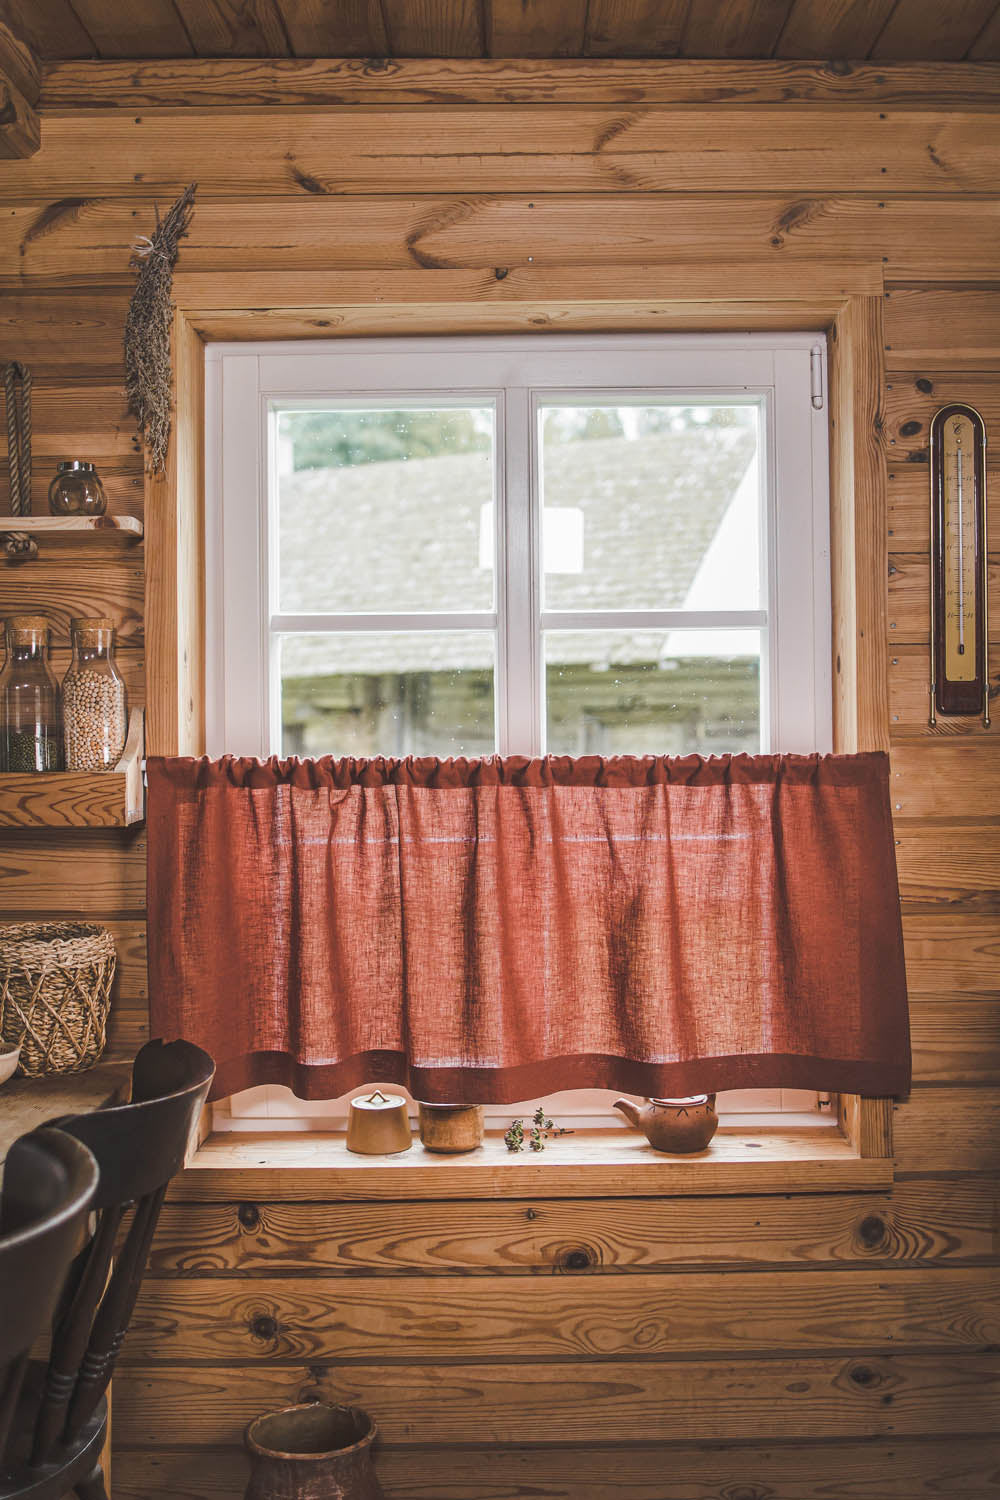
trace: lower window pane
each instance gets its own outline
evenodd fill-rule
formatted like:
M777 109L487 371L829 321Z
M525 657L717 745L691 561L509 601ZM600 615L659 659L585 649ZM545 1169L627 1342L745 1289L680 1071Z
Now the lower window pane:
M547 753L573 755L758 753L761 748L760 673L761 633L758 629L726 630L593 631L546 631L545 658Z
M495 648L493 631L423 631L382 633L364 632L285 635L278 640L283 755L385 756L398 757L407 755L474 756L494 753L496 743L494 693Z

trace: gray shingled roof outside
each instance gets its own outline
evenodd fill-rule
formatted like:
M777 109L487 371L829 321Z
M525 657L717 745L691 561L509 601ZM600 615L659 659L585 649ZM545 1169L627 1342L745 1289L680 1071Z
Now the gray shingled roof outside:
M470 454L366 464L350 468L312 469L284 475L281 481L281 609L284 613L490 609L489 571L479 568L481 509L492 498L489 454ZM698 430L647 435L638 440L617 437L552 445L546 448L545 504L580 507L584 517L584 574L549 574L546 586L548 608L681 608L695 573L754 454L754 434L746 427L708 427ZM470 635L396 638L387 656L384 639L356 633L346 640L328 636L297 636L283 642L283 676L305 677L346 670L362 672L424 670L487 665L489 656ZM656 659L663 639L632 632L614 639L614 661ZM565 661L593 661L593 641L567 636Z

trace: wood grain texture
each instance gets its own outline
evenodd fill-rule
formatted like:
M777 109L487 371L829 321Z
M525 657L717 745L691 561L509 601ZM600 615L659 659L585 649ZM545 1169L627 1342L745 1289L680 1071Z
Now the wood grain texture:
M293 53L304 59L324 58L334 55L345 58L384 59L389 51L382 8L377 0L340 0L335 11L336 27L332 28L333 13L325 0L280 0L281 16ZM271 72L272 63L254 70L254 77ZM169 91L176 99L178 90L174 87ZM341 70L345 64L336 63L332 66ZM370 70L377 77L379 69L374 67ZM324 66L310 63L305 67ZM224 63L222 67L231 67L232 63ZM198 76L192 73L192 82Z
M995 914L1000 907L1000 822L979 824L936 822L930 827L900 816L895 827L896 854L901 896L907 916L919 914L958 915ZM897 756L899 747L894 745L893 758ZM978 798L973 811L979 811Z
M895 1183L891 1195L814 1195L642 1200L511 1199L477 1202L322 1203L240 1199L210 1203L169 1202L164 1209L149 1265L152 1276L197 1278L410 1276L595 1275L706 1267L732 1271L768 1265L819 1269L824 1266L906 1262L961 1263L984 1261L1000 1251L1000 1181L989 1178Z
M627 109L519 105L496 109L450 107L445 137L437 119L420 107L365 110L362 130L357 109L236 111L205 116L193 110L177 115L115 111L46 118L44 149L5 170L10 194L33 200L74 198L83 179L90 195L140 199L178 189L198 166L200 192L211 198L410 193L417 179L424 193L709 192L744 191L749 183L758 194L895 198L992 193L1000 141L1000 113L961 114L809 109L798 116L792 134L781 109L743 111L737 125L730 111L648 105Z
M779 37L775 52L779 57L865 58L895 7L894 0L832 0L795 0Z
M20 831L7 831L0 845L0 907L9 921L60 916L104 919L111 916L145 915L145 838L141 832L82 830L74 832L46 832L45 837Z
M1000 1087L1000 993L959 1000L950 994L940 997L913 997L910 1008L915 1079L921 1082L978 1083Z
M1000 300L995 291L987 288L910 287L893 285L885 309L886 364L890 375L926 366L932 375L940 368L952 371L967 367L978 372L1000 370Z
M93 40L99 55L107 57L180 57L192 55L192 45L178 12L171 0L145 0L138 6L112 7L100 0L73 0L73 10Z
M83 25L69 0L4 0L0 9L0 18L16 37L40 58L54 57L67 58L93 58L96 54L94 42Z
M995 9L995 0L949 0L947 7L928 5L925 0L899 0L869 55L874 59L903 60L914 57L939 56L944 60L961 59L974 43Z
M918 746L902 741L893 747L890 776L890 792L894 813L903 818L935 817L939 819L970 815L980 819L1000 817L1000 778L997 774L998 754L994 740L987 736L980 739L968 739L961 742L940 740Z
M1000 1126L1000 1092L991 1088L915 1086L910 1100L895 1106L893 1123L897 1168L900 1173L953 1171L995 1173L1000 1169L1000 1152L997 1145Z
M468 1278L463 1283L418 1277L318 1281L313 1277L228 1282L145 1279L121 1360L124 1367L157 1363L284 1364L357 1361L410 1363L479 1360L490 1349L502 1349L504 1360L583 1361L632 1358L643 1361L686 1355L737 1355L792 1351L889 1350L895 1345L940 1351L982 1349L1000 1340L1000 1280L985 1269L887 1271L744 1272L731 1278L723 1298L716 1275L636 1275L603 1279L598 1297L588 1278Z
M36 108L29 101L12 78L0 69L0 158L19 159L31 156L39 150L41 139L40 121Z
M344 1201L517 1197L595 1197L627 1194L646 1197L782 1192L879 1191L891 1183L891 1162L860 1159L832 1124L828 1127L756 1129L722 1126L707 1157L666 1157L630 1133L581 1130L549 1146L544 1161L506 1153L499 1135L489 1133L478 1152L446 1161L416 1146L403 1159L362 1157L346 1152L343 1135L319 1133L215 1133L192 1164L171 1184L170 1195L175 1201L219 1201L235 1196L311 1201L325 1196Z
M792 0L720 0L692 0L684 30L683 49L686 55L701 57L768 57L777 43L792 7Z
M771 1441L792 1431L817 1437L938 1436L991 1431L999 1413L1000 1355L979 1353L872 1355L697 1361L502 1364L487 1350L488 1363L435 1365L280 1366L130 1367L130 1377L115 1387L116 1441L126 1446L236 1445L247 1422L262 1411L316 1397L377 1412L384 1446L415 1442L432 1446L547 1442L557 1430L566 1444L652 1442Z
M588 14L587 0L561 0L557 6L549 0L490 0L487 13L486 49L490 57L543 58L580 56L585 49Z
M907 978L911 994L938 994L944 991L957 993L991 993L996 987L997 964L1000 957L1000 919L990 916L906 916L903 923Z
M948 261L949 251L934 235L943 211L930 199L805 198L671 194L540 195L536 198L463 195L459 202L449 198L310 194L299 186L295 196L271 202L235 197L224 202L205 197L180 256L178 273L210 271L232 274L235 261L244 269L289 273L298 270L480 270L497 282L497 270L542 269L564 276L562 302L573 297L572 268L655 267L681 263L715 267L716 288L732 266L766 264L772 276L803 275L815 262L879 269L871 259L873 246L890 262L932 273ZM134 235L137 222L154 222L154 202L96 198L50 215L47 200L15 205L0 223L0 243L42 290L57 284L109 279L123 275L122 237ZM948 200L947 219L965 244L970 270L994 269L1000 210L994 200ZM981 343L958 354L958 363L989 364ZM610 243L593 234L595 218L616 226ZM177 181L163 184L161 193L175 195ZM41 221L48 226L44 235L33 232ZM266 297L246 306L267 307ZM512 287L500 295L517 300Z
M586 12L585 50L588 56L614 58L650 56L673 57L680 51L689 0L589 0Z
M321 0L280 0L296 59L190 59L110 61L49 61L44 70L41 104L47 114L93 109L149 109L293 107L330 105L568 103L716 105L738 111L748 106L819 104L868 109L888 107L954 111L1000 108L1000 73L995 62L878 64L783 61L642 60L602 59L598 67L591 61L517 59L389 58L378 0L346 0L338 5L338 21L346 39L341 53L334 55L329 48L329 14ZM655 12L655 22L673 25L673 6L640 0L591 0L590 14ZM66 4L68 0L38 0L38 4ZM821 0L826 14L834 5Z
M794 1500L940 1500L943 1495L963 1500L994 1500L996 1489L995 1440L964 1437L911 1441L891 1439L812 1446L798 1441L758 1448L744 1445L684 1446L675 1444L628 1449L602 1437L602 1445L579 1448L527 1448L475 1447L467 1451L402 1448L384 1449L376 1460L380 1479L395 1500L559 1500L735 1500L739 1496ZM231 1500L242 1492L249 1470L244 1453L233 1449L117 1450L115 1462L115 1500L147 1500L151 1492L174 1500Z
M196 56L228 57L233 55L267 57L287 56L290 48L281 10L276 0L173 0Z
M477 57L483 54L482 16L477 0L379 0L385 24L388 52L399 57Z
M930 561L925 555L891 552L888 559L889 576L888 585L889 635L893 643L929 642L930 634L929 605L930 577ZM988 636L995 643L1000 635L1000 553L988 562Z

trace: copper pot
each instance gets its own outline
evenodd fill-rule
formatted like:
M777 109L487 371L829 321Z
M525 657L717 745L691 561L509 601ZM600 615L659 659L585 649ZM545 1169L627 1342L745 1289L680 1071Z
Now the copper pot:
M402 1095L387 1095L377 1088L372 1094L353 1099L350 1105L347 1138L347 1149L358 1154L375 1155L398 1154L411 1148L412 1138L407 1102Z
M257 1419L246 1428L245 1439L253 1470L243 1500L386 1500L373 1467L371 1448L377 1436L376 1423L361 1409L316 1403L292 1406Z
M439 1104L418 1102L420 1138L426 1150L434 1152L457 1154L475 1149L482 1143L484 1128L483 1106L479 1105Z

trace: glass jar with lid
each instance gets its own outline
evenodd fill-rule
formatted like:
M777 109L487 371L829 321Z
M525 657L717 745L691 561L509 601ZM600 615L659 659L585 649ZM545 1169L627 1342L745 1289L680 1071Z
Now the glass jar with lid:
M6 620L6 661L0 677L0 758L4 770L11 772L44 772L61 770L63 765L62 720L58 686L49 666L49 624L43 615L14 615Z
M50 484L48 494L50 512L57 516L81 515L86 516L100 516L105 513L107 505L106 495L100 478L93 463L76 459L59 462L57 472Z
M65 731L66 767L70 770L100 771L113 769L120 758L125 744L127 728L127 704L125 684L114 661L114 623L110 618L86 617L71 621L73 653L71 664L63 679L62 690Z

